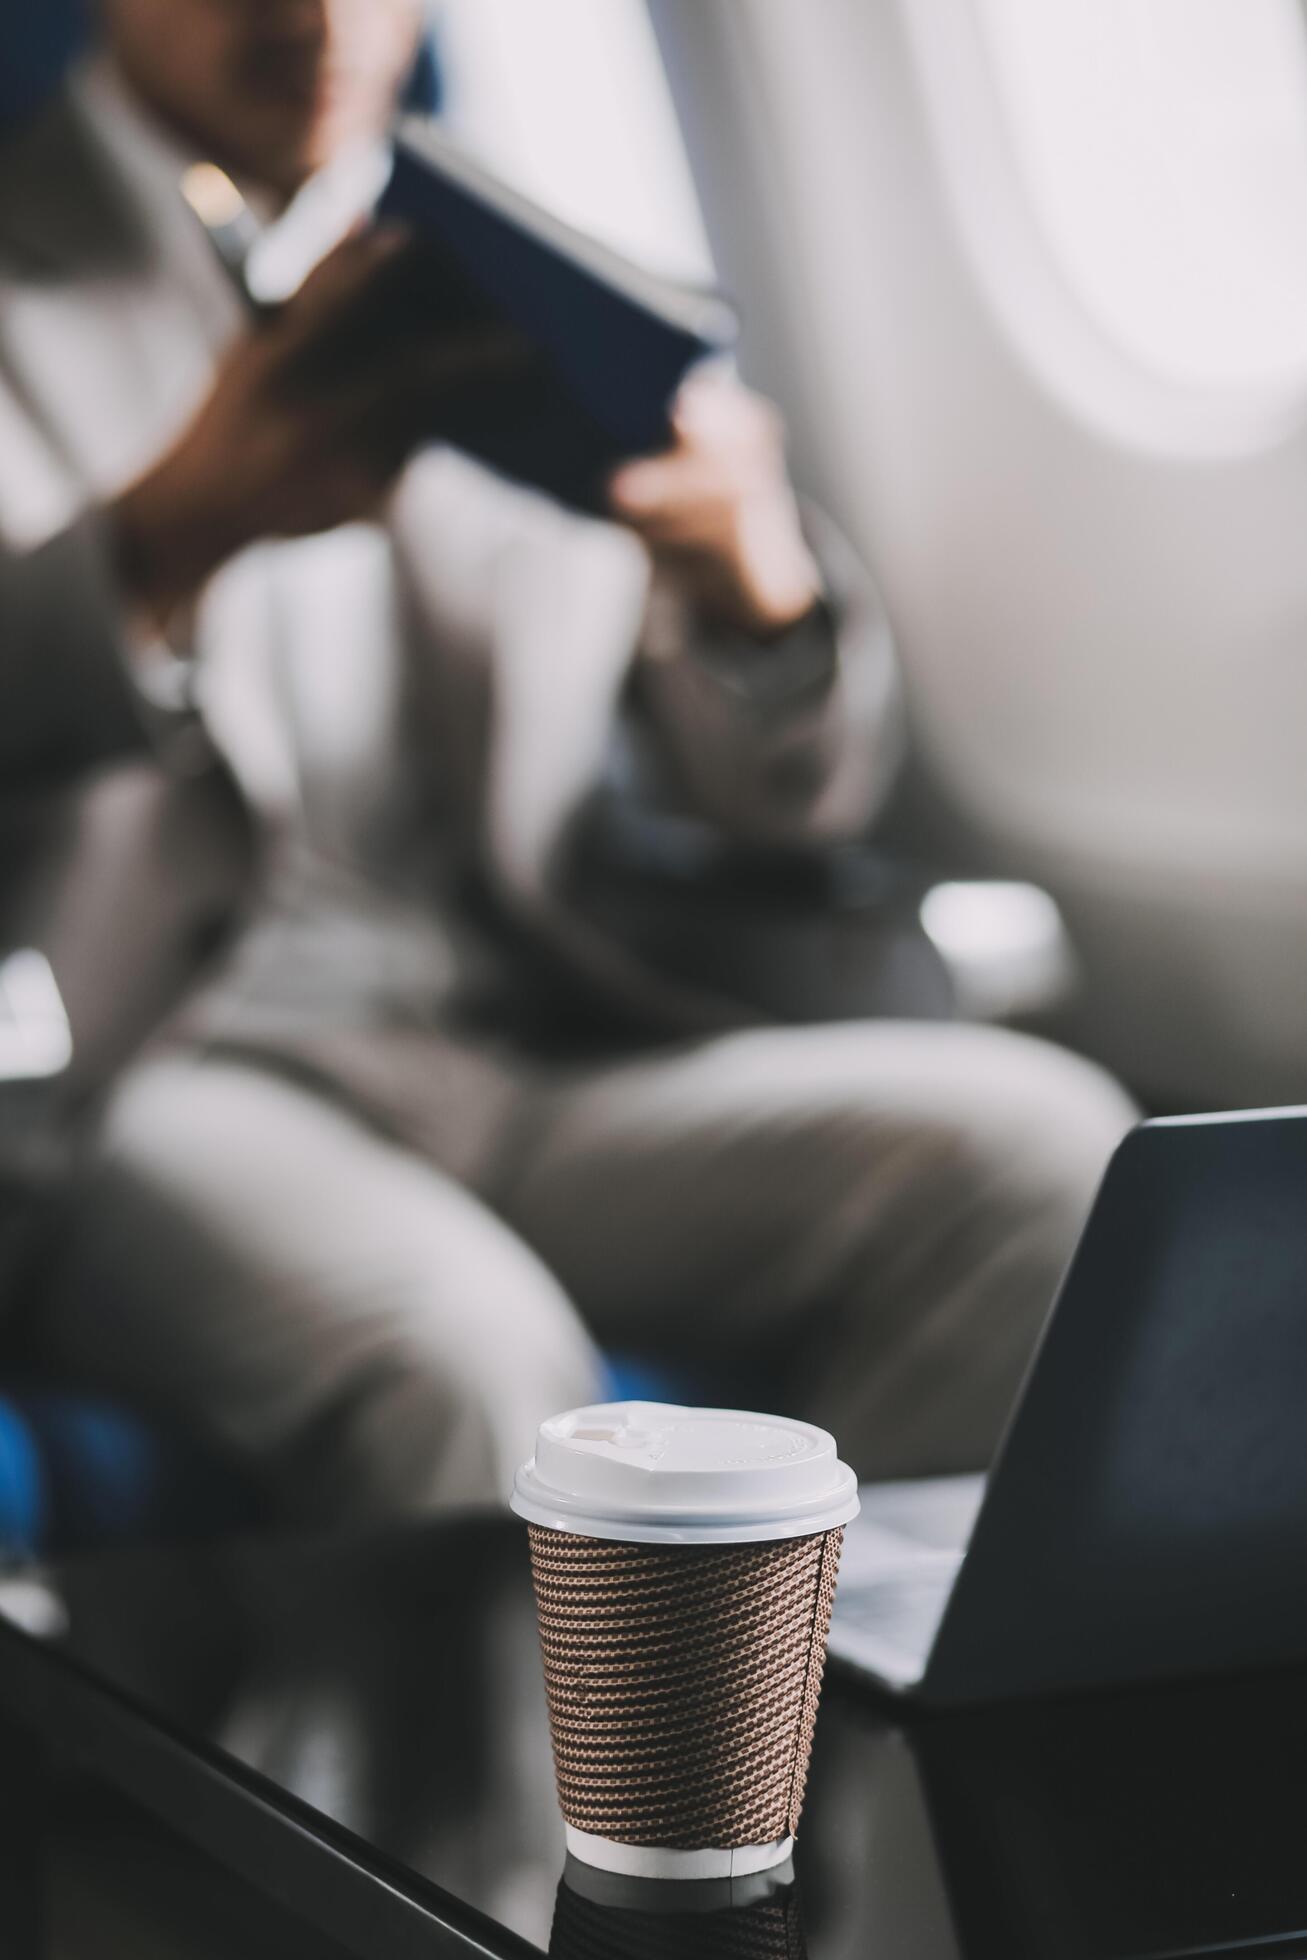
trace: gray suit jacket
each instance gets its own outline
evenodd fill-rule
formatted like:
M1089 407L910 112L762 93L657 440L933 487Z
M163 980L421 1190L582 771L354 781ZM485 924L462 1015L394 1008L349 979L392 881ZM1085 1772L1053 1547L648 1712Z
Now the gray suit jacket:
M837 658L830 686L794 697L754 686L751 654L689 627L647 657L650 574L644 549L618 527L575 517L500 482L452 452L422 455L400 481L386 524L248 552L218 575L195 628L205 722L270 832L307 831L315 847L386 879L409 852L416 890L434 891L454 864L476 864L510 912L579 972L640 1012L679 1025L713 1018L713 1009L647 971L560 900L557 876L570 825L603 768L618 704L634 671L657 743L690 806L739 839L788 846L861 833L888 787L898 752L897 688L891 638L869 582L830 528L813 518L837 623ZM129 180L74 96L0 154L0 538L10 555L0 571L0 768L11 785L151 740L97 508L157 455L204 393L222 346L241 324L233 299L183 206ZM439 875L423 854L425 836L438 837Z

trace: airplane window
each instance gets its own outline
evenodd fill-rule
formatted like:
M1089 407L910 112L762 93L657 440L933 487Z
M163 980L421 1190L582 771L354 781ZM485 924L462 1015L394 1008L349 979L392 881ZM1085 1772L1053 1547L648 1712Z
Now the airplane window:
M643 0L465 0L445 0L437 12L448 125L502 175L561 215L660 271L700 281L712 275L709 249L662 64Z
M1300 0L974 0L1028 188L1065 280L1122 347L1172 381L1207 386L1293 384L1307 378L1307 34Z

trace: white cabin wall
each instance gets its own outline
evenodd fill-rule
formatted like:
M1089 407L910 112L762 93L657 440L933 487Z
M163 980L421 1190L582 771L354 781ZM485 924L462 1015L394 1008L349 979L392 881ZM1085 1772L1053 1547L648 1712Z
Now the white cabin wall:
M1065 905L1086 971L1077 1035L1163 1104L1307 1099L1307 422L1294 395L1168 386L1098 332L1064 284L1023 192L968 0L652 0L720 268L752 323L745 370L789 409L800 471L830 502L878 572L904 655L919 753L938 800L964 824L982 860L1046 883Z

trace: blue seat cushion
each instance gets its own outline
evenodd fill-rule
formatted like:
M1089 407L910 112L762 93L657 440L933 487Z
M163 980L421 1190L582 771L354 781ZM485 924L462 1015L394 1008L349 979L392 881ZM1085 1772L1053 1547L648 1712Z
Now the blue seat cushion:
M257 1491L231 1467L166 1426L102 1398L22 1382L0 1393L0 1553L21 1558L47 1557L154 1539L193 1539L256 1525L263 1512ZM623 1355L608 1357L606 1394L612 1399L690 1403L718 1398L690 1373L641 1356Z
M174 1432L108 1400L25 1384L0 1396L0 1546L20 1557L42 1557L153 1539L200 1537L253 1524L259 1517L258 1495L232 1468Z
M8 1397L0 1396L0 1551L31 1554L44 1540L47 1530L45 1478L36 1439L24 1416Z
M611 1354L605 1357L605 1398L614 1401L641 1401L682 1405L692 1405L703 1402L706 1384L687 1369L635 1354Z

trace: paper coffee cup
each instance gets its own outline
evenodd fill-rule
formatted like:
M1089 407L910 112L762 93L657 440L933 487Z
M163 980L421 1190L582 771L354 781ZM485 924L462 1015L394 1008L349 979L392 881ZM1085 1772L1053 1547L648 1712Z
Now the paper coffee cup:
M843 1529L858 1509L856 1480L827 1431L797 1421L738 1411L623 1402L571 1411L541 1425L535 1455L518 1473L511 1506L528 1524L558 1791L571 1854L589 1865L638 1877L694 1879L736 1878L777 1865L790 1855L802 1805Z

